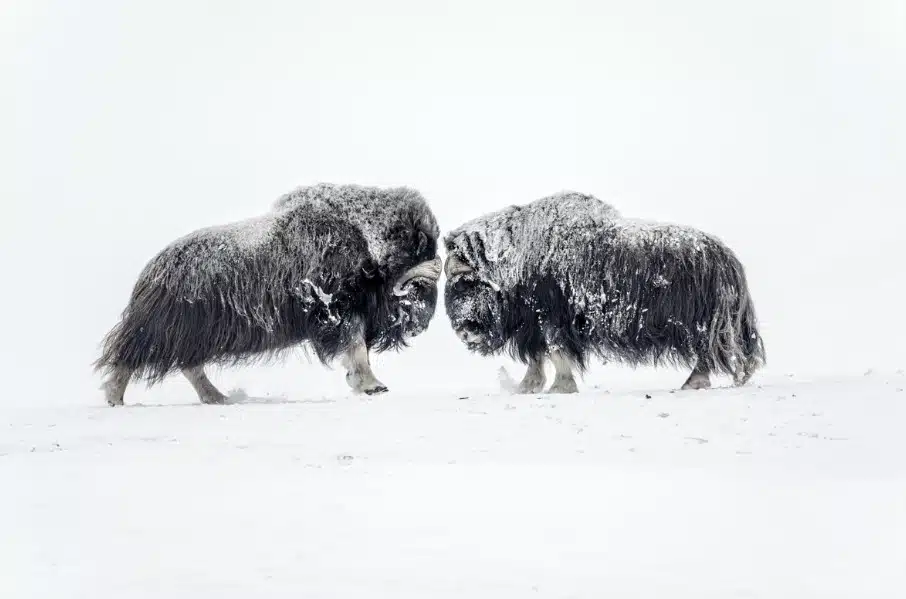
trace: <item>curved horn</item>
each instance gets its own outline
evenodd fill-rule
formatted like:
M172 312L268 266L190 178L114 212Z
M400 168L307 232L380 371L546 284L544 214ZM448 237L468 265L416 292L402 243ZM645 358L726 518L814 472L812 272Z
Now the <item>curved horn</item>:
M397 281L392 290L394 295L403 296L407 294L406 288L410 282L416 279L426 279L435 282L439 279L442 268L441 257L437 257L432 260L423 262L413 267L404 273Z
M445 274L448 279L460 274L468 273L474 270L457 256L455 255L450 255L447 260L444 268Z

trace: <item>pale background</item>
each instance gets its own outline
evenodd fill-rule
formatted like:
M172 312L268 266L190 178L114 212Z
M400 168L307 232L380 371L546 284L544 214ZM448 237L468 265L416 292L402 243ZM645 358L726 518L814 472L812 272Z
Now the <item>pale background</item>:
M0 172L2 285L4 401L100 404L99 381L90 370L102 335L113 325L143 264L172 239L199 227L253 216L293 186L323 181L415 186L429 198L444 232L480 213L564 189L582 190L613 202L626 214L692 224L723 237L745 262L767 346L769 365L763 377L903 369L903 243L901 218L906 179L906 3L899 1L488 2L373 2L91 1L3 0L0 4ZM396 392L417 392L431 388L496 390L497 361L471 357L453 336L441 304L429 331L407 352L377 359L378 376ZM297 397L346 392L341 373L293 359L273 367L213 373L217 385ZM679 384L685 374L594 367L584 384L614 384ZM174 377L158 401L195 402L187 384ZM140 388L127 395L127 403L151 397Z

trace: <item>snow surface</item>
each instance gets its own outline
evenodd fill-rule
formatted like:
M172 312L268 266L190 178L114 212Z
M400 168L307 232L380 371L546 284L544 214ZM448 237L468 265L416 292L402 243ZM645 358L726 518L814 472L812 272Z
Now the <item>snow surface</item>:
M573 396L477 394L387 395L372 400L346 396L258 397L234 393L234 405L202 407L188 391L125 408L0 404L0 532L0 597L20 599L55 597L80 598L441 597L862 598L906 596L906 401L906 376L898 374L810 380L782 377L755 386L675 393L598 387Z

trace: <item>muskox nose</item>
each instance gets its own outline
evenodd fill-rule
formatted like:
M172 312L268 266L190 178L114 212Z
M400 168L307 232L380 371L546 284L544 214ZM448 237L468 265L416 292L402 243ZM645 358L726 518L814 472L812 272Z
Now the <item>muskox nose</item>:
M481 336L474 332L467 330L462 330L458 332L458 336L465 342L470 343L476 343L481 340Z

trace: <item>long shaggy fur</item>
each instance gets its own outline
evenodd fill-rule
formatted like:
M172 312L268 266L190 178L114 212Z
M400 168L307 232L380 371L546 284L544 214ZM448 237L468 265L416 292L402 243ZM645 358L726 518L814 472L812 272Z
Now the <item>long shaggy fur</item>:
M505 351L525 363L556 349L570 357L580 370L586 367L590 356L633 365L667 365L702 368L732 376L737 384L744 384L766 359L742 263L718 238L691 228L625 219L611 206L589 195L564 192L521 206L512 206L466 223L445 237L446 251L475 270L447 279L445 303L452 325L471 350L488 355Z
M170 244L148 263L139 276L119 323L106 335L96 369L125 369L153 384L176 370L212 363L231 364L264 359L306 341L324 363L346 350L355 334L364 333L367 346L379 351L404 347L407 339L425 330L434 313L438 288L417 280L402 298L391 294L393 284L406 269L436 256L439 230L434 216L420 193L407 188L383 189L350 185L321 184L297 189L279 198L269 213L251 220L198 230Z

